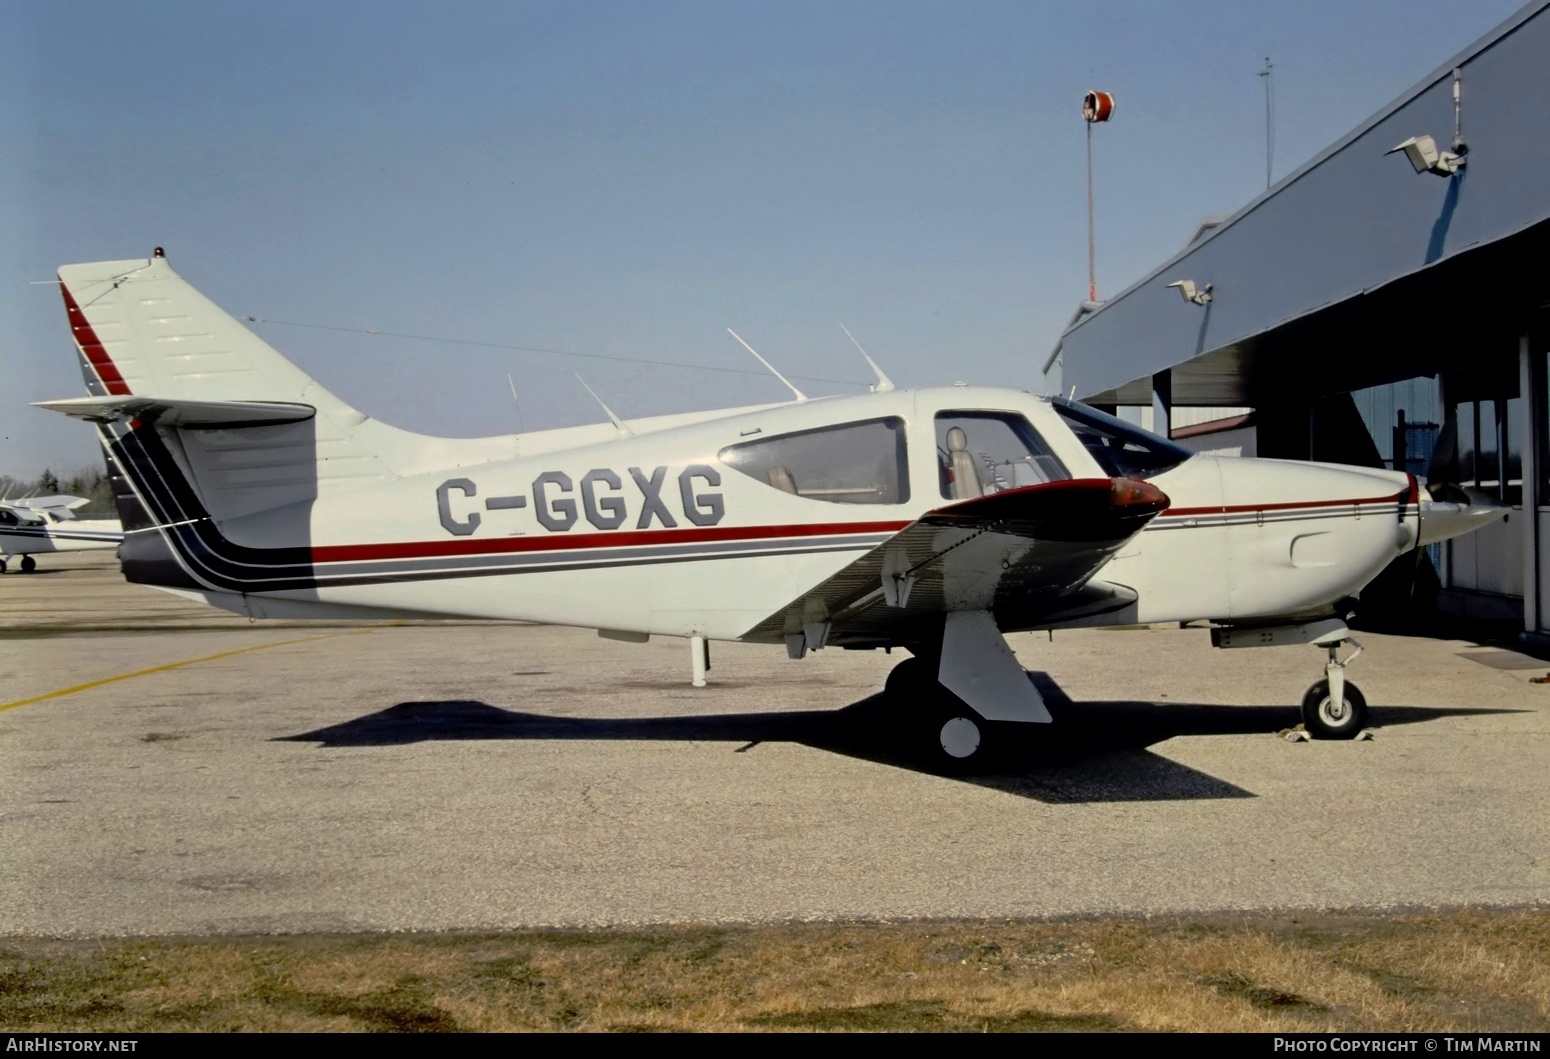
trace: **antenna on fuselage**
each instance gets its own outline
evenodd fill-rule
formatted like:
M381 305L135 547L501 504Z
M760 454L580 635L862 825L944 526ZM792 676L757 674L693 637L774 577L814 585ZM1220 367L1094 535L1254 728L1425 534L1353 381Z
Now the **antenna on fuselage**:
M792 391L798 402L807 401L807 397L734 331L728 326L727 331L767 369Z
M856 347L873 371L877 378L878 382L870 387L870 392L887 392L895 390L896 386L866 352L842 322L838 325Z
M633 435L633 431L610 409L580 375L574 375L580 383L601 407L615 427L623 434L627 436Z

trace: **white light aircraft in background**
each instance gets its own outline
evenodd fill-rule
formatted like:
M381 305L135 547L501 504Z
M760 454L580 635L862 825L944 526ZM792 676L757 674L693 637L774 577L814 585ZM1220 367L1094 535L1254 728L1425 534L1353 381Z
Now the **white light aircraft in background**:
M7 572L9 559L21 556L20 570L31 574L36 568L35 553L115 548L124 537L118 520L82 520L73 512L91 501L86 498L67 496L48 496L0 500L0 573Z
M1209 619L1217 647L1318 644L1329 659L1302 702L1305 725L1316 737L1350 738L1364 725L1365 705L1339 657L1353 596L1397 557L1500 516L1500 509L1431 499L1408 474L1330 465L1197 455L1078 402L989 387L898 390L881 373L872 393L776 404L628 420L480 439L442 439L399 430L349 407L180 278L159 250L151 259L63 266L58 273L89 396L40 404L98 425L127 535L119 553L126 578L257 618L432 616L513 619L585 627L624 641L663 635L689 638L694 683L704 684L709 640L772 643L797 660L821 649L903 648L911 653L889 676L887 694L940 768L961 768L983 760L998 726L1051 720L1038 692L1003 639L1003 632Z

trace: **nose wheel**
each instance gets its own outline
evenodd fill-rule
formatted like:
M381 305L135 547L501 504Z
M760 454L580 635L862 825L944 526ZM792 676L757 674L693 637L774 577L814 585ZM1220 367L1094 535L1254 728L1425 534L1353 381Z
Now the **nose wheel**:
M1353 640L1347 639L1325 645L1330 656L1325 668L1326 676L1312 685L1302 698L1301 711L1304 728L1315 739L1352 739L1366 726L1367 704L1360 690L1345 678L1344 668L1362 652L1361 646ZM1356 649L1342 661L1338 655L1338 648L1344 643L1350 643Z

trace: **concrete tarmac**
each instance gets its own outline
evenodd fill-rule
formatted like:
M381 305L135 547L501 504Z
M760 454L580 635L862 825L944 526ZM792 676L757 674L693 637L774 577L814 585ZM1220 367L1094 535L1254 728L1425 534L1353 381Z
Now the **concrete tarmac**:
M42 556L38 574L0 576L0 935L102 935L499 929L537 926L911 917L1003 917L1533 904L1550 901L1550 686L1528 683L1548 665L1462 642L1358 634L1368 650L1348 671L1372 705L1370 741L1309 743L1284 740L1305 687L1322 674L1322 653L1311 647L1219 651L1200 629L1090 630L1010 638L1025 667L1042 672L1057 722L1016 745L1000 774L951 780L915 768L895 717L875 694L898 655L827 650L795 663L775 648L714 644L710 688L691 689L686 642L616 643L584 630L495 623L255 623L122 582L110 553Z

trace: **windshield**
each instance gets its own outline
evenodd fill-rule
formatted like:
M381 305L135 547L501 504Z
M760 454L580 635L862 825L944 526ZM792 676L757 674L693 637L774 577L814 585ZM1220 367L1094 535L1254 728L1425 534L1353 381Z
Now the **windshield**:
M1146 479L1176 467L1193 455L1189 450L1126 421L1071 400L1055 396L1051 403L1101 467L1111 476L1138 479Z

